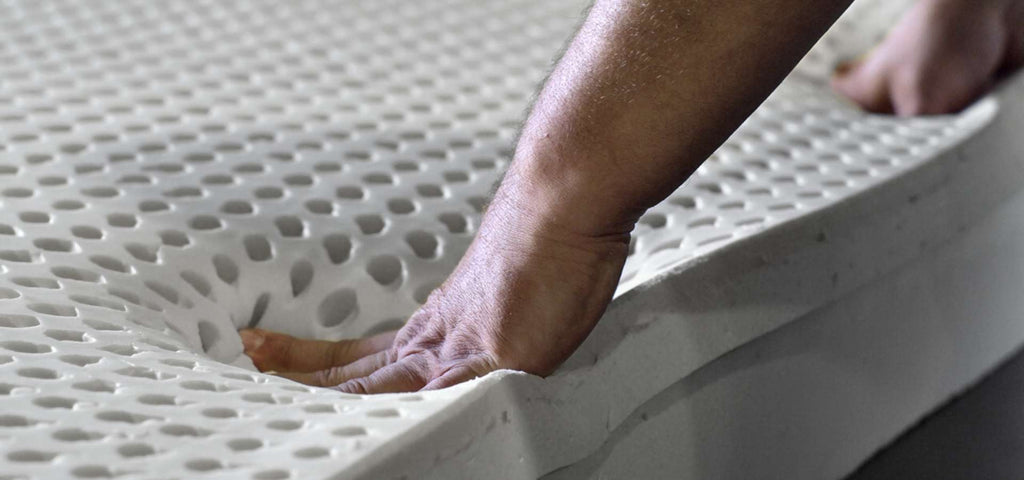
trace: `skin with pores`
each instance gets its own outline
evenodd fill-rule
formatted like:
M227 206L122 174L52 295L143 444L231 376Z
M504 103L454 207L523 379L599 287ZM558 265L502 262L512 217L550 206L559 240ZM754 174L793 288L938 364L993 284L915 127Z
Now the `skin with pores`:
M629 235L641 215L676 189L760 104L850 3L846 0L597 0L541 91L526 122L511 165L482 220L478 234L454 271L399 331L362 339L333 342L300 339L264 330L241 330L245 350L258 368L312 385L334 387L348 393L380 393L442 388L504 368L547 376L569 357L592 330L610 302L628 252ZM989 89L1003 75L1024 64L1024 0L919 0L875 50L856 63L840 66L832 83L836 90L869 111L905 116L950 113L961 109Z

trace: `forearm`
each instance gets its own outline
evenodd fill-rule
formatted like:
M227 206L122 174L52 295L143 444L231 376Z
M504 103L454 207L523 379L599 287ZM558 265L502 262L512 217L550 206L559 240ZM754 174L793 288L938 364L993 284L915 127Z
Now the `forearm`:
M742 122L778 84L852 0L597 0L580 30L550 76L524 126L511 168L494 201L514 208L522 221L541 223L542 230L553 224L583 235L626 235L641 214L675 190Z

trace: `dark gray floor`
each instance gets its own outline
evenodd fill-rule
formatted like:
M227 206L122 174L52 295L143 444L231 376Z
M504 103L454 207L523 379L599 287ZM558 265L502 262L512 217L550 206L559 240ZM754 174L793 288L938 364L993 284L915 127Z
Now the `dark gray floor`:
M1024 479L1024 352L1018 352L1015 356L980 383L924 420L866 463L846 480L913 479L967 479L976 480Z

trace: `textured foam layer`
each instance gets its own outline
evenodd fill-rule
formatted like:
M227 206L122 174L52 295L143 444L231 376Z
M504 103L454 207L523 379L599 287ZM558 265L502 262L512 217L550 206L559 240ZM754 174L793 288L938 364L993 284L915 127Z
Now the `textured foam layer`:
M499 375L441 392L363 398L313 389L252 371L234 330L249 325L327 339L363 335L398 326L447 275L470 242L491 188L508 160L510 144L532 93L585 7L581 1L436 2L110 1L80 5L23 0L0 2L0 348L0 448L3 473L33 477L223 473L271 479L343 472L372 455L383 456L394 441L500 381ZM823 81L835 60L876 40L893 12L880 16L877 3L852 12L775 94L689 182L641 220L618 295L696 259L711 261L718 250L823 209L910 171L975 132L993 117L993 104L958 116L908 120L866 116L834 97Z

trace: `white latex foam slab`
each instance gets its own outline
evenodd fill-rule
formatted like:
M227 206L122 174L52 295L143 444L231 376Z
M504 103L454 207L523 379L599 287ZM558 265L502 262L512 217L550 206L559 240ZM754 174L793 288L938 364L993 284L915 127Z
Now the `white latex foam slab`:
M189 478L201 473L260 478L354 475L405 455L404 445L428 438L436 427L487 420L492 412L462 415L522 376L501 372L442 392L362 397L310 388L254 372L234 331L248 325L325 339L359 336L398 326L448 274L470 242L492 186L507 163L511 143L529 99L585 7L579 1L400 1L326 2L120 1L68 4L22 0L0 2L0 280L0 468L3 474L36 478L122 475ZM652 288L665 274L734 267L716 260L730 250L863 196L920 168L971 137L995 118L1000 103L991 97L961 115L907 120L864 115L830 93L825 82L830 65L878 40L901 2L859 2L762 108L681 188L642 219L609 322L670 310L673 304ZM540 393L585 386L602 396L603 419L611 426L664 385L780 323L747 327L726 324L698 332L677 368L623 377L645 355L669 359L679 346L627 329L616 342L593 338ZM528 470L541 473L582 455L602 438L598 431L567 440L555 430L535 434L565 446ZM551 412L595 426L594 411L553 403Z

